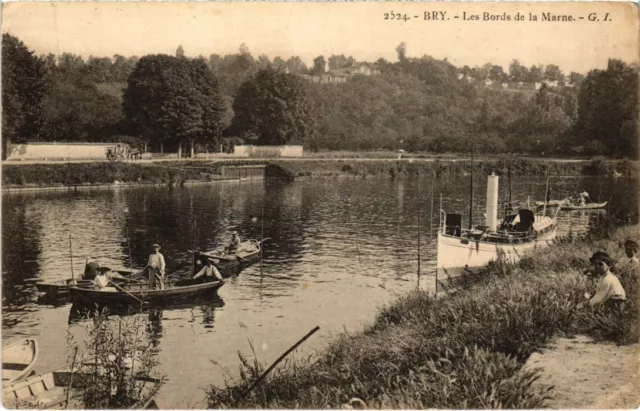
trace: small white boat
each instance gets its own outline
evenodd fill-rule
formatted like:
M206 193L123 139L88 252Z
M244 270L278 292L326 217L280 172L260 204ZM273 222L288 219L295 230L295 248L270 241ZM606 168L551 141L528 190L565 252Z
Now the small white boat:
M589 203L582 205L565 204L560 206L561 210L589 210L605 208L607 206L608 202L609 201L604 201L606 202L596 203Z
M71 372L70 369L63 368L58 370L36 375L3 387L2 397L4 407L16 409L23 408L31 409L35 408L42 409L81 409L86 408L82 400L82 388L89 379L90 374L77 371ZM129 409L159 409L154 400L159 380L147 377L148 378L136 378L140 381L142 397L140 401Z
M38 356L38 345L36 339L24 339L10 344L2 348L2 378L3 386L20 380L28 376L34 366Z

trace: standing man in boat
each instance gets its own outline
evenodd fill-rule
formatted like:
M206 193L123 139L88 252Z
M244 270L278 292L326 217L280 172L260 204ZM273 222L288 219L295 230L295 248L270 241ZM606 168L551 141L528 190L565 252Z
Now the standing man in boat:
M93 257L87 257L85 262L85 266L84 273L82 279L85 280L94 280L100 273L100 267L99 262L95 261Z
M240 245L241 241L241 240L237 231L233 231L232 234L232 238L230 243L228 247L227 248L227 254L236 254Z
M165 262L164 256L159 252L161 246L155 243L152 247L153 251L149 256L148 263L145 269L148 270L149 287L155 289L164 289L165 267L166 267Z
M220 273L211 260L207 258L206 264L198 273L194 275L193 279L197 279L203 276L207 279L210 279L214 277L218 280L224 282L224 281Z

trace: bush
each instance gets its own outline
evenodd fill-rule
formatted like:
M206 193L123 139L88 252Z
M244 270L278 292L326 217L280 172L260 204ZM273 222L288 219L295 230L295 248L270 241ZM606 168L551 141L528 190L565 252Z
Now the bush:
M614 257L623 254L617 243L638 227L614 232L613 241L582 239L558 245L524 257L516 265L503 260L489 265L466 288L442 298L437 298L418 291L410 293L382 310L371 327L356 335L343 335L316 358L290 362L277 370L246 398L239 398L238 393L255 379L248 373L241 374L241 381L231 382L224 388L210 387L208 399L210 407L273 408L333 408L363 406L374 408L541 408L549 397L549 388L532 385L538 375L536 371L523 371L522 366L531 354L544 348L553 336L587 332L594 336L621 344L638 341L638 293L634 270L620 266L619 275L629 298L625 307L617 314L584 308L584 292L594 292L596 282L582 273L592 252L601 248Z
M82 374L84 379L80 385L82 391L84 407L88 409L118 409L131 407L153 397L163 383L164 377L154 378L155 382L149 383L153 369L157 364L155 353L149 344L144 331L147 327L146 322L140 317L125 319L119 318L114 322L108 321L107 312L99 312L89 323L87 337L82 348L69 336L68 343L73 353L69 358L69 365L78 369L78 373Z

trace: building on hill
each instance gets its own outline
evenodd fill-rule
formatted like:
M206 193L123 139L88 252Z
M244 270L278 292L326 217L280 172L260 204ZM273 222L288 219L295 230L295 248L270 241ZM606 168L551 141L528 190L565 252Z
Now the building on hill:
M360 62L356 62L349 67L331 70L325 73L318 75L303 75L302 77L311 82L322 84L335 84L344 83L351 77L355 75L363 75L368 76L380 74L380 70L376 63Z

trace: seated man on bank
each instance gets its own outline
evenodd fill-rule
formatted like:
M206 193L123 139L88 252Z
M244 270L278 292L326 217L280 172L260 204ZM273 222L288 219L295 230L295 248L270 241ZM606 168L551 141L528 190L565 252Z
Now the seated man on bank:
M205 279L208 280L215 278L220 281L225 282L217 268L213 264L213 262L209 259L207 259L206 264L199 272L194 275L193 279L197 279L204 276Z
M597 251L590 259L595 277L599 278L595 295L591 297L589 303L591 307L602 306L615 306L626 300L626 293L619 280L610 270L613 266L613 261L607 253L602 251ZM591 296L587 293L585 296L588 298Z

